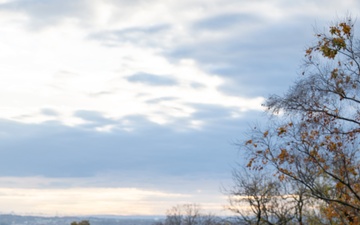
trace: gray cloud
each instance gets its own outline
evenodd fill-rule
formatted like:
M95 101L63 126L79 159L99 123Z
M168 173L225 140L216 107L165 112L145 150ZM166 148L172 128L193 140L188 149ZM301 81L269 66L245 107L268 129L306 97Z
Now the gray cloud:
M201 104L191 104L191 106L197 111L192 114L192 119L196 120L200 120L204 122L203 128L204 132L208 132L209 130L224 129L229 134L230 139L235 137L237 138L235 134L242 130L246 130L251 123L255 121L259 121L264 119L264 113L260 111L251 111L244 113L239 113L239 108L231 107L222 107L217 105ZM239 117L233 116L238 115Z
M229 13L225 14L222 14L208 17L200 20L196 22L192 25L194 31L195 30L203 29L208 30L224 30L242 25L249 23L251 24L256 22L259 21L260 23L260 18L254 15L246 13Z
M161 97L163 98L158 98L147 100L146 103L151 104L156 104L167 101L172 101L178 99L174 97Z
M213 40L199 40L189 45L181 45L170 51L168 56L176 59L189 58L194 58L205 71L216 74L225 78L228 81L219 89L229 95L266 96L270 93L285 91L286 87L290 84L297 74L303 53L304 47L311 38L311 24L299 23L295 20L264 26L255 32L247 33L244 38L242 32L232 32L232 36L226 36L222 38ZM206 24L206 28L211 28L209 20ZM193 32L198 32L195 28ZM241 29L244 33L246 30Z
M192 117L196 119L201 119L205 120L209 119L220 120L222 119L231 117L231 111L235 111L235 109L228 108L219 106L218 105L200 104L192 104L190 105L196 109L196 112L192 114Z
M100 173L110 172L137 175L141 180L141 173L167 177L192 177L195 173L210 176L227 173L232 159L236 151L230 142L242 130L241 121L235 126L234 120L226 119L227 115L226 110L222 112L218 109L205 106L198 106L202 109L193 118L212 118L213 127L222 124L222 129L196 130L190 130L179 132L171 128L154 124L142 116L130 116L122 119L135 128L133 132L126 132L119 129L111 133L103 133L64 126L56 123L45 123L37 125L22 124L8 121L0 121L1 127L0 146L2 157L0 157L0 176L35 176L58 177L71 177L94 176ZM78 111L76 115L87 120L103 123L113 122L105 119L98 112ZM170 127L181 126L183 121L175 121ZM23 133L15 137L15 133Z
M43 108L42 110L41 108L41 113L48 116L57 116L59 115L57 111L53 109L49 108Z
M202 84L197 82L192 82L191 85L192 88L197 89L203 88L206 86Z
M105 31L101 31L88 35L88 39L92 40L96 40L109 47L116 46L121 43L127 43L129 42L137 45L148 46L156 46L161 45L162 40L162 36L172 27L167 24L158 24L158 25L139 27L133 27L117 30Z
M113 90L111 91L101 91L87 94L91 97L98 97L102 96L111 95L115 93L117 91Z
M105 118L100 112L84 110L79 110L74 113L74 116L78 117L85 120L96 124L100 124L104 125L107 124L111 124L115 122L115 121Z
M170 86L178 84L176 83L178 82L174 79L169 77L157 75L141 72L142 73L137 73L126 78L129 82L142 83L150 85L159 86Z

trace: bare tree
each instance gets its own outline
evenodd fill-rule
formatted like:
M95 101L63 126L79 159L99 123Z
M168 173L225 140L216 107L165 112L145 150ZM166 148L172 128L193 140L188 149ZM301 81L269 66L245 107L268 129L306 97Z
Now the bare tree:
M312 203L306 190L291 183L282 183L271 175L264 173L251 173L245 170L238 170L233 171L234 186L228 191L229 197L229 204L228 209L237 214L239 223L251 225L280 224L284 225L287 224L304 224L304 215L310 211L303 208L305 204L309 207Z
M184 216L183 220L183 224L186 225L195 225L200 224L200 220L202 215L200 213L200 206L196 204L186 204L184 205L183 206Z
M200 216L200 206L196 204L185 204L181 205L178 205L173 207L167 211L167 215L165 223L167 225L195 225L199 224Z
M182 223L184 215L183 211L182 206L178 205L171 208L172 209L167 210L166 215L165 225L182 225Z
M219 218L211 214L203 214L201 211L201 207L197 204L182 204L184 205L179 205L175 206L168 210L167 210L166 214L165 225L218 225L222 224L222 220Z

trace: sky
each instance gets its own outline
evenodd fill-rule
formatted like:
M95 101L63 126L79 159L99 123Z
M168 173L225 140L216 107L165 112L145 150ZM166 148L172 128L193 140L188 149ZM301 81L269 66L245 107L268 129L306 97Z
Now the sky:
M266 120L261 103L271 94L283 94L300 73L305 48L314 41L314 29L322 30L331 23L350 14L356 19L359 14L360 2L353 0L316 0L252 0L5 0L0 1L0 213L9 213L39 215L161 215L174 205L197 202L206 211L224 214L227 198L221 190L231 185L231 171L243 160L235 144L244 137L249 126Z

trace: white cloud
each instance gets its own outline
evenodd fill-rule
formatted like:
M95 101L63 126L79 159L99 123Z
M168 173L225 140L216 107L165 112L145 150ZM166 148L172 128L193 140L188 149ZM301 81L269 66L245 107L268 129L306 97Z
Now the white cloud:
M279 23L297 15L303 15L314 13L303 9L319 9L319 5L307 1L299 2L296 7L283 1L199 1L166 2L160 1L145 2L139 1L131 3L127 2L94 0L86 2L80 1L75 4L65 1L61 7L54 3L23 6L18 0L19 11L1 10L5 13L0 19L1 30L0 59L3 65L0 69L0 98L2 103L1 118L27 123L39 123L50 120L56 120L71 126L85 124L84 120L74 117L73 113L79 110L99 111L106 117L117 119L125 116L139 114L146 116L152 121L163 125L177 118L190 118L196 109L188 105L195 103L211 104L227 107L238 108L237 113L249 110L261 110L262 97L252 98L230 96L218 90L220 86L225 84L226 78L208 72L192 58L183 58L176 62L162 53L179 46L223 39L236 33L239 38L246 36L269 25L273 22ZM224 30L194 30L192 24L204 19L234 13L251 15L262 19L237 24ZM168 28L156 34L144 32L131 41L115 39L108 43L104 40L87 38L92 34L120 30L128 28L146 28L167 23ZM159 87L129 82L124 78L140 72L145 72L175 79L179 85L172 87ZM42 11L46 9L56 12L57 22L43 23L44 29L31 30L22 28L33 20L39 21L42 17L51 16ZM59 116L48 116L39 113L39 109L46 107L58 111ZM175 100L150 105L145 102L153 99L170 97ZM330 2L322 12L327 13L335 2ZM207 65L206 69L222 66L220 61L218 65ZM203 88L193 88L192 83L200 84ZM85 12L93 14L91 20L85 22L89 17ZM115 45L109 48L106 43ZM107 93L100 96L96 93Z
M142 47L127 43L121 43L115 48L109 48L91 40L85 39L88 33L87 29L63 23L51 28L34 32L15 27L9 28L0 32L3 42L3 50L0 54L0 59L5 66L0 69L0 76L2 80L0 84L0 96L2 100L2 107L6 109L0 112L2 118L28 123L39 123L49 120L58 120L67 125L76 125L85 122L71 115L78 110L89 110L102 112L106 116L113 118L120 118L128 115L139 114L148 116L150 120L162 124L167 122L168 118L189 117L195 110L188 106L189 103L199 103L216 104L225 106L238 107L240 111L258 109L262 98L250 99L228 96L218 91L217 87L222 83L222 78L202 71L192 59L184 59L179 62L172 62L159 54L152 46ZM125 77L140 72L145 72L170 77L178 81L179 85L175 87L159 87L127 82ZM148 105L145 101L163 97L172 97L177 100L157 105ZM60 116L50 117L37 112L44 107L50 108L57 111ZM195 82L204 87L197 90L190 85ZM90 94L99 93L109 93L100 97L94 97Z

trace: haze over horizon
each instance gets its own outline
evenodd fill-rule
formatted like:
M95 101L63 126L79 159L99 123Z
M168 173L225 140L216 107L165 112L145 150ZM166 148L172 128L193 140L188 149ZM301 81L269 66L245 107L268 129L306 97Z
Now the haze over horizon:
M320 29L350 14L356 19L359 14L360 2L354 0L330 1L242 0L185 0L179 1L97 0L0 0L0 122L0 212L39 215L161 215L172 206L185 203L199 203L205 211L223 214L227 199L220 189L231 184L231 171L240 159L235 142L240 139L249 125L263 119L262 101L271 94L283 94L299 73L305 47L313 42L314 27Z

